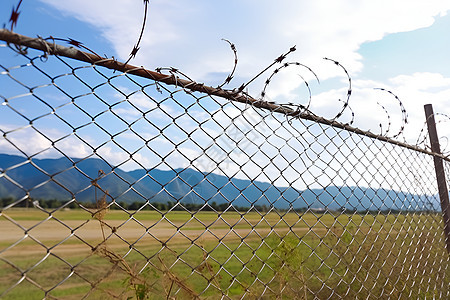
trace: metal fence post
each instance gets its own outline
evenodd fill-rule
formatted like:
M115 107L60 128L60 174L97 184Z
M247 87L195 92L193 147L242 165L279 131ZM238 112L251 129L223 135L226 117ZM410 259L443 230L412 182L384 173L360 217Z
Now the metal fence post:
M443 165L442 157L433 156L437 181L442 212L444 224L444 230L446 237L446 242L447 250L450 254L450 216L449 195L446 181L446 177ZM434 153L441 154L438 136L437 133L433 109L431 104L424 105L426 119L430 140L431 148Z

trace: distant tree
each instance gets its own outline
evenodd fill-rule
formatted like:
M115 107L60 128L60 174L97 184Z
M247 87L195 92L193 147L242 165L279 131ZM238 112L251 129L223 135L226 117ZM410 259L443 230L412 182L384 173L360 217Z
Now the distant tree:
M56 199L51 199L46 201L45 200L46 205L50 208L57 208L61 206L62 206L62 202Z
M167 206L168 210L174 207L176 203L177 202L169 201L168 200Z
M17 200L12 197L5 197L0 199L0 207L5 207L9 205L15 201Z
M138 210L143 204L140 202L134 201L136 202L131 203L128 207L129 210Z
M221 211L225 211L231 204L230 205L227 201L226 203L221 203L223 204L218 205L218 210Z
M128 209L129 206L128 203L124 202L125 201L121 201L117 203L123 208L126 209ZM111 206L117 208L119 207L117 206Z

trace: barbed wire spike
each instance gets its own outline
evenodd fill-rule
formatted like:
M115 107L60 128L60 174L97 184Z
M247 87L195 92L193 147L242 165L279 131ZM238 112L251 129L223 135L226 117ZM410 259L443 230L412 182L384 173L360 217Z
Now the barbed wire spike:
M16 27L18 20L20 13L19 9L22 2L22 0L20 0L16 8L13 7L9 21L11 24L11 31L13 31L15 25Z
M100 58L104 58L91 49L84 45L84 43L74 39L70 38L71 37L65 38L60 38L51 36L49 37L41 40L49 41L47 40L52 40L54 44L55 41L62 41L67 43L78 48L86 50Z
M69 44L79 48L83 45L83 43L73 39L72 38L68 38L68 42Z

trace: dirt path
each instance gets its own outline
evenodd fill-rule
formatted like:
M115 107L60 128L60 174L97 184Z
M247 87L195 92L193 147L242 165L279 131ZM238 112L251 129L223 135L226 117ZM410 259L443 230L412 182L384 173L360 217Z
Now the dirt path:
M137 248L145 246L160 245L164 243L179 244L191 244L194 240L198 242L205 241L222 241L259 239L268 235L273 230L266 224L259 226L252 230L250 225L239 225L232 230L224 224L217 224L206 229L199 223L179 227L183 224L171 224L167 221L156 224L142 224L146 226L154 225L148 230L140 224L132 220L126 221L108 221L102 226L98 220L83 221L73 220L64 221L64 225L54 220L49 220L42 223L35 221L21 221L16 224L5 220L0 222L0 252L2 256L30 254L44 252L51 248L52 253L84 252L89 253L92 248L103 242L103 232L107 240L108 246L115 248L126 248L131 244ZM296 233L302 235L308 232L309 228L299 227L293 229ZM288 232L289 227L276 227L277 235ZM317 228L314 232L323 234L326 230ZM20 243L6 251L4 250L9 247L18 241Z

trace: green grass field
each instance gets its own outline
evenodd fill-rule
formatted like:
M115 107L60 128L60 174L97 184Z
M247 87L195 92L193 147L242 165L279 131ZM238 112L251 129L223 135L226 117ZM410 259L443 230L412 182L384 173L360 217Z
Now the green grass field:
M96 219L91 212L79 209L58 211L50 214L33 209L11 209L3 212L0 218L0 295L5 299L41 299L45 297L63 299L108 299L143 299L190 298L215 299L224 295L230 298L258 298L262 295L268 299L315 298L362 297L375 298L390 294L393 298L426 297L441 297L449 294L449 258L444 246L439 215L358 215L304 214L288 213L282 216L272 212L262 217L258 214L200 212L194 215L186 212L171 212L163 214L152 211L143 211L133 214L112 209Z

